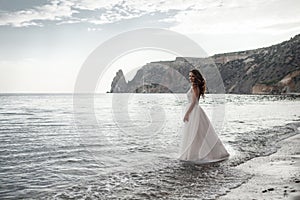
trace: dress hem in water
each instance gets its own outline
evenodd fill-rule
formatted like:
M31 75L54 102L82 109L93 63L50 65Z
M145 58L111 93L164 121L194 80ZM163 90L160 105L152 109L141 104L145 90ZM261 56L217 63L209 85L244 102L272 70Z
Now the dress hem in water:
M230 155L226 156L222 158L211 160L188 160L178 159L179 161L187 163L198 164L210 164L212 163L224 161L229 159Z

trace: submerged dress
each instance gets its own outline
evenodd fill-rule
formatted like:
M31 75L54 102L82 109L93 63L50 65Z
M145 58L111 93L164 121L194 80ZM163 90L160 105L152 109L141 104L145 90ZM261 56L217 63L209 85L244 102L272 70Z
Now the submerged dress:
M190 113L188 122L185 121L183 126L181 130L182 138L182 143L181 143L179 160L184 161L189 161L195 163L202 164L221 161L227 159L229 156L229 154L220 140L213 127L209 119L203 109L199 105L198 99L195 105ZM193 92L192 88L187 92L188 104L185 110L185 114L188 109L192 101Z

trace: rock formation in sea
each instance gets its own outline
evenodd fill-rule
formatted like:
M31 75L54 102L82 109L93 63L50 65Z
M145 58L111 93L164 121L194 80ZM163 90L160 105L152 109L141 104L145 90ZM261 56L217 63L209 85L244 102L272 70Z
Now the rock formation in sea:
M111 85L111 92L131 92L140 93L144 92L151 93L179 93L186 92L189 87L188 76L190 70L197 67L204 75L207 81L207 88L209 93L221 93L225 91L226 93L247 94L273 94L296 93L300 93L300 34L296 36L287 41L268 47L251 50L213 55L213 56L205 58L177 57L174 61L160 61L148 63L140 68L132 80L126 82L122 70L118 71Z
M127 84L122 70L120 69L116 74L116 75L113 80L111 86L111 91L109 92L114 93L118 93L127 92Z

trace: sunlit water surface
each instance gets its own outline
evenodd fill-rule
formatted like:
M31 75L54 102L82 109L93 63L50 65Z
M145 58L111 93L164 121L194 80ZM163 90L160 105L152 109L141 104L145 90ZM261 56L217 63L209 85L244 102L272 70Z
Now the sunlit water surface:
M278 147L277 142L283 139L299 133L300 113L300 101L289 97L256 95L207 95L205 100L201 100L200 104L206 112L217 130L220 138L231 155L228 161L208 165L200 166L184 163L177 160L181 136L183 110L187 102L185 94L97 94L93 99L93 113L88 113L84 103L89 97L81 94L75 97L83 102L82 107L73 109L73 95L15 95L1 94L0 99L0 199L33 198L68 199L72 198L127 199L166 198L170 199L187 198L214 198L227 192L245 182L251 175L242 173L234 167L254 157L267 155L275 152Z

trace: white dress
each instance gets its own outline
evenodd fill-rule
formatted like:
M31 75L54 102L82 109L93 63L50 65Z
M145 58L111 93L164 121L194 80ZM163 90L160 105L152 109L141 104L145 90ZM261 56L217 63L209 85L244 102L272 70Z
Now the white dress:
M222 161L228 158L229 154L220 140L217 135L209 119L203 109L199 105L198 99L196 103L190 114L188 122L184 122L184 124L181 130L182 138L179 160L184 161L188 161L199 164ZM192 101L193 92L192 88L187 92L188 104L185 110L185 114L189 107Z

